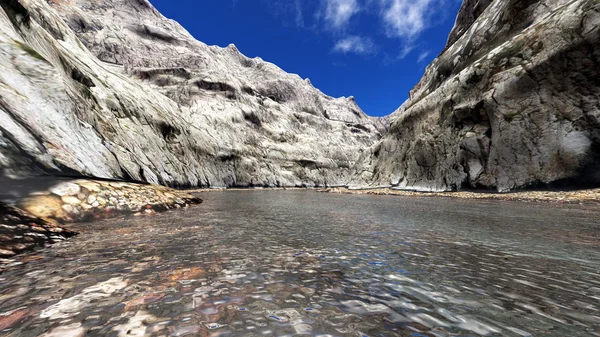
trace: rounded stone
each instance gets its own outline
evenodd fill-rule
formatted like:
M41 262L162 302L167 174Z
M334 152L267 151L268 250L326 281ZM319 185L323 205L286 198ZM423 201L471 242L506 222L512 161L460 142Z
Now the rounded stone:
M94 182L88 181L80 181L82 182L78 182L78 185L89 190L91 192L100 192L101 190L100 185Z
M77 195L80 191L80 186L76 184L66 182L68 183L62 183L54 186L49 189L50 192L54 194L62 197L63 196Z
M71 214L73 213L75 208L71 205L69 204L65 204L61 206L63 207L62 208L66 213Z
M64 196L60 199L66 204L73 205L77 205L81 204L81 200L78 198L74 196Z
M47 196L39 196L25 199L19 203L19 207L37 217L42 218L62 218L65 214L62 208L63 202L60 197L53 195Z

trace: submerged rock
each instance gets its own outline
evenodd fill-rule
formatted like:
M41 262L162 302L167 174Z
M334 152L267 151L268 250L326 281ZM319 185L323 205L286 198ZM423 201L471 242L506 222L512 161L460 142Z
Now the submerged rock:
M64 229L53 223L39 218L14 207L0 203L0 262L4 259L9 258L17 254L50 244L62 241L76 234L69 230Z
M445 50L426 70L424 77L411 92L410 98L393 116L390 132L364 156L355 169L352 186L395 186L400 188L432 191L453 190L468 187L494 188L503 191L534 184L543 184L568 179L571 183L600 184L600 81L600 3L595 0L540 0L536 1L494 0L476 1L466 0L463 4Z

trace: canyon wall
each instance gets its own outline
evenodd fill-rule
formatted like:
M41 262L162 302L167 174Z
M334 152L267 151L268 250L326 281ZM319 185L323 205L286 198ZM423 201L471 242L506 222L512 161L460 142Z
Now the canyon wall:
M453 190L464 188L483 188L504 191L529 186L563 181L572 184L592 185L600 182L600 47L600 3L596 0L478 0L465 0L444 51L426 70L422 79L410 93L410 98L393 116L390 132L363 156L356 168L351 187L390 187L430 191Z
M95 1L91 0L5 0L0 3L0 168L3 175L50 174L122 179L178 186L329 186L346 184L361 153L377 141L384 127L378 119L369 117L358 107L353 98L332 98L315 89L309 80L285 72L276 66L259 58L250 59L241 54L233 45L223 48L208 46L196 40L176 22L166 19L146 0Z
M331 98L312 86L311 82L260 59L244 57L233 45L223 48L201 44L176 22L166 19L146 0L122 0L103 2L88 0L4 0L0 7L0 172L10 177L26 174L52 174L132 180L175 186L317 186L386 187L432 191L483 188L504 191L528 186L558 182L600 184L600 3L596 0L464 0L445 50L428 66L423 77L410 94L410 99L388 118L379 119L366 116L352 98Z

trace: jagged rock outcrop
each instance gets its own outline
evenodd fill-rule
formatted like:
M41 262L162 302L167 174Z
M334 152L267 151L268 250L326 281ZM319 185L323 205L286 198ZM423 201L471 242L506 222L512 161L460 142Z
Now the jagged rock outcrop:
M365 115L352 98L331 98L316 90L308 80L286 73L274 65L257 58L251 59L244 56L232 45L226 48L210 47L196 40L178 24L161 16L146 0L95 1L87 0L5 0L0 3L0 168L6 174L45 172L108 178L122 178L174 186L305 186L346 184L362 149L372 146L379 137L380 121Z
M397 112L389 133L364 156L357 167L352 186L394 186L398 188L436 191L475 187L494 188L503 191L535 184L542 184L564 180L584 184L600 183L600 34L600 3L596 0L465 0L445 50L427 69L420 83L411 91L409 100Z

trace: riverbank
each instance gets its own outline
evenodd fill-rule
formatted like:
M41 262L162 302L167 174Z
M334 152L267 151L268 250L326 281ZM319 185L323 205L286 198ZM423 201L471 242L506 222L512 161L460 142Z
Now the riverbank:
M190 193L241 191L271 190L275 191L284 190L311 190L326 193L366 195L383 195L413 197L439 197L446 198L496 200L527 202L538 202L564 204L573 204L600 205L600 188L594 189L587 189L564 191L521 191L505 193L500 193L477 191L441 192L424 192L400 190L388 188L368 189L356 190L343 187L317 188L280 187L278 188L209 188L185 190Z
M193 196L185 191L177 190L159 185L149 185L135 183L80 179L62 182L53 186L46 190L35 192L17 202L17 207L28 212L37 217L44 219L50 219L63 223L76 222L108 218L123 214L150 214L175 208L187 207L194 204L200 204L202 200Z
M478 199L497 200L527 202L539 202L563 204L571 204L600 205L600 188L568 191L522 191L506 193L474 192L470 191L450 192L421 192L398 190L388 188L367 190L353 190L345 188L327 188L318 190L321 192L344 194L384 195L411 197L437 197L467 199Z
M42 247L47 244L53 244L67 239L77 234L70 230L62 228L58 224L41 219L34 216L14 207L0 203L0 265L10 262L8 258L37 247Z
M0 202L0 264L10 263L9 258L27 251L50 244L56 243L76 234L62 227L64 224L111 218L124 215L149 215L175 208L185 208L203 201L184 191L177 190L162 186L110 181L78 179L59 182L53 185L29 193L26 197L16 200L13 206Z

